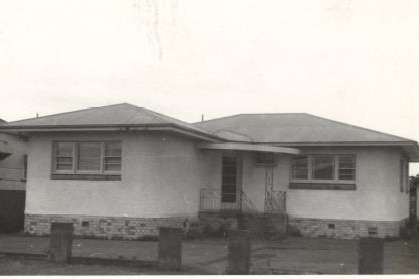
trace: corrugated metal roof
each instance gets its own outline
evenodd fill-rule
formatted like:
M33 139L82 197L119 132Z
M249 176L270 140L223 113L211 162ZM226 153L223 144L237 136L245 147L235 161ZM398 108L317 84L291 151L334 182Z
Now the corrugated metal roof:
M0 129L9 129L14 128L22 130L26 128L78 127L116 127L121 126L125 127L142 125L146 126L175 127L204 135L215 137L210 133L190 124L137 106L126 103L112 105L92 108L76 111L17 121L6 123L2 125Z
M201 122L195 123L194 126L225 137L230 133L238 134L250 138L252 142L269 143L297 143L338 142L404 142L412 140L384 133L347 124L304 113L287 113L283 114L243 114ZM237 137L233 138L229 138L229 140L237 140Z

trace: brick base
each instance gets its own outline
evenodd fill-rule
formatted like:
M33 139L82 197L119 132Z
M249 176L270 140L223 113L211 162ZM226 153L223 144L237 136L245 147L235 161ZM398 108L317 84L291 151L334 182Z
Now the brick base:
M25 214L25 233L38 236L45 236L50 234L51 223L56 222L73 223L75 236L89 238L112 239L125 239L130 240L141 239L158 236L158 228L162 226L169 227L175 227L182 228L186 218L138 218L116 217L79 216L75 215L55 215L33 214Z
M362 237L396 238L400 237L400 228L405 227L406 220L396 221L368 221L346 220L315 219L295 218L289 217L288 232L291 234L298 234L307 237L323 237L345 239L354 239Z

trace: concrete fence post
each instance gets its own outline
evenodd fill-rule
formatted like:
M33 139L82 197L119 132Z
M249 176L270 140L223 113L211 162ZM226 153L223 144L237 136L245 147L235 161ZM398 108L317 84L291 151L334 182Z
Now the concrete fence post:
M50 242L50 258L52 262L59 263L67 263L69 258L71 257L72 248L73 232L73 223L51 223Z
M182 241L184 233L182 228L159 227L159 232L158 257L158 265L160 269L165 270L179 270L181 267Z
M236 274L234 275L248 274L250 273L251 251L251 232L244 230L231 230L229 234L228 257L228 261L227 274Z
M384 240L379 238L360 238L359 243L359 248L358 253L359 251L358 262L358 274L383 274L383 252Z

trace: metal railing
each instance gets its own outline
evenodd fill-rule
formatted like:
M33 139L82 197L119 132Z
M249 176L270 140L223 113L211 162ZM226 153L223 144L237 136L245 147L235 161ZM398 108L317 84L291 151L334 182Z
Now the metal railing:
M286 211L286 192L282 191L267 191L266 194L268 198L266 199L269 201L269 205L265 207L265 211L269 213L285 213Z
M218 211L222 210L241 211L241 197L240 193L224 193L219 189L213 189L205 188L200 190L200 211Z
M226 210L244 212L259 212L256 207L253 203L243 191L241 191L234 193L225 193L220 189L204 188L200 190L200 211L221 211ZM265 208L265 212L270 213L285 213L286 209L285 200L286 202L286 193L283 191L273 191L266 194L269 195L270 204L268 208Z

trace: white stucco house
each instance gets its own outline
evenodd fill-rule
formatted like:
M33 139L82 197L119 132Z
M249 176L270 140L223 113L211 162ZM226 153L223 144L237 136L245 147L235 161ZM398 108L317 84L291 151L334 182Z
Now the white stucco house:
M93 237L134 239L156 234L158 225L184 226L185 221L231 216L236 213L247 214L263 213L267 216L284 215L288 218L271 219L287 223L289 230L308 236L321 236L341 238L354 238L362 236L397 237L409 214L408 175L408 163L419 161L419 147L415 141L330 120L307 114L245 114L190 124L129 104L113 105L7 123L0 126L0 130L17 133L28 138L28 154L27 189L25 215L25 232L35 235L48 234L51 221L74 222L76 235Z

